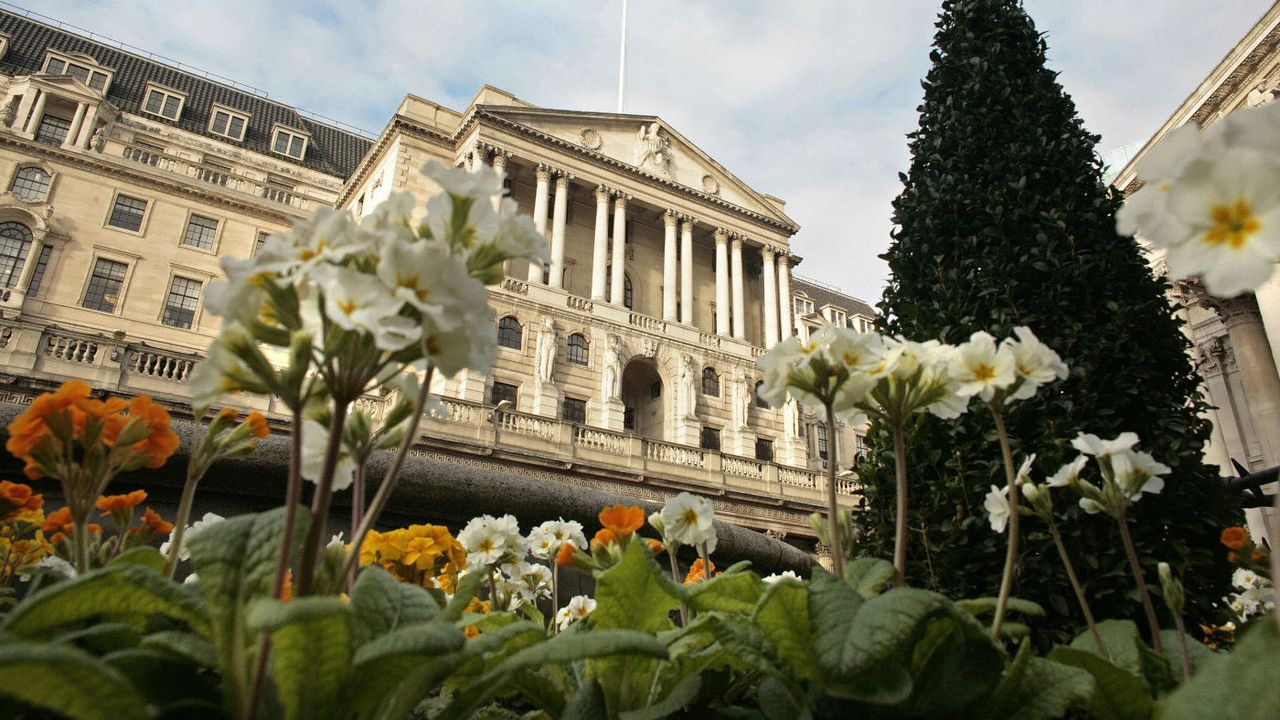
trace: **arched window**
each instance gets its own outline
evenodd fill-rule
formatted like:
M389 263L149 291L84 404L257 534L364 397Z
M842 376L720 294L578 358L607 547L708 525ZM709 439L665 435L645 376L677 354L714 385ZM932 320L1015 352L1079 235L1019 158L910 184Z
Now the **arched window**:
M719 397L720 393L720 379L713 367L707 367L703 369L702 378L702 394Z
M17 196L29 202L42 202L47 198L50 182L50 175L38 167L26 167L16 173L10 190Z
M22 266L32 244L33 236L29 228L20 223L11 221L0 223L0 287L8 288L13 287L17 280Z
M623 305L629 309L634 309L633 286L630 276L624 272ZM606 267L606 279L605 298L611 298L612 274L611 266Z
M519 350L522 349L522 328L518 320L513 316L506 316L500 319L498 327L498 346Z
M760 394L763 389L764 381L760 380L755 384L754 389L755 403L756 407L764 409L770 409L771 407L767 400Z
M584 365L588 365L589 349L588 342L582 334L575 333L568 336L566 358L569 363Z

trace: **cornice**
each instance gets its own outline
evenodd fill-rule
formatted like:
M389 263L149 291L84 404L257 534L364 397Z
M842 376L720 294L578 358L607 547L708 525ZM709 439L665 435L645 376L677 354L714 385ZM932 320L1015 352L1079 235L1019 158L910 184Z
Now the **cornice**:
M368 178L373 168L372 160L383 152L397 133L428 142L452 151L456 149L456 144L450 135L418 123L402 115L395 115L367 151L357 166L358 170L344 184L335 201L335 207L341 207L349 202L356 188L360 187Z

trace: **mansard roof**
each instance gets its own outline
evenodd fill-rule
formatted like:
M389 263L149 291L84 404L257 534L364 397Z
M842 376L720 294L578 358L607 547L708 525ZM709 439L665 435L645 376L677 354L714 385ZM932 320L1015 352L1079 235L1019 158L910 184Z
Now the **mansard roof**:
M813 300L817 309L830 305L844 310L848 313L872 318L876 317L875 311L868 303L843 293L829 286L792 274L791 289L793 294L801 294Z
M86 55L115 72L105 98L123 111L134 113L141 111L149 81L186 94L187 98L178 121L174 122L148 115L150 119L223 142L236 142L208 131L213 104L226 106L250 116L242 146L252 151L344 179L356 168L371 142L360 135L304 116L292 107L235 87L4 10L0 10L0 31L10 36L10 46L0 65L0 71L15 76L39 73L48 50ZM273 127L277 124L303 131L311 135L302 161L269 152Z

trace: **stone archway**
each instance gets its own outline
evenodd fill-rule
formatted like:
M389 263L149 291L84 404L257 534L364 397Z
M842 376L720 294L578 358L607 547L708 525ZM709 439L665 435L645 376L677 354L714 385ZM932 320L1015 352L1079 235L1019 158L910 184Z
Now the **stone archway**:
M623 371L621 386L621 398L625 408L624 429L647 438L659 440L665 439L666 409L665 397L667 390L658 371L657 365L653 359L644 357L634 357L627 362Z

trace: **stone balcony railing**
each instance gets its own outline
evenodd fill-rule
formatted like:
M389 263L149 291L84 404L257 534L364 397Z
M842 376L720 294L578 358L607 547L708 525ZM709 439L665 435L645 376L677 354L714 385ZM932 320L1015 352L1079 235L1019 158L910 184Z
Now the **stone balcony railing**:
M185 177L220 188L249 195L303 211L309 211L316 202L304 192L296 189L272 185L233 171L225 167L209 165L186 158L166 153L144 145L120 144L120 156L129 161Z

